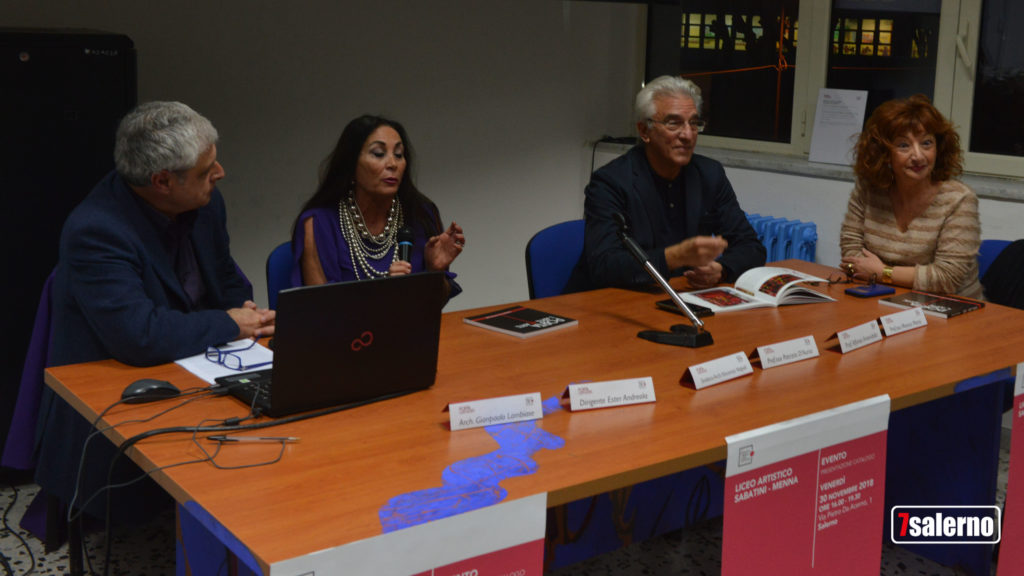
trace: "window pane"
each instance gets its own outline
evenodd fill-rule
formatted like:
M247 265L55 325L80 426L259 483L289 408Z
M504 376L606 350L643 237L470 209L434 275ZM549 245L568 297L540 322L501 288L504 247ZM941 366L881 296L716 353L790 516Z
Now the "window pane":
M1024 157L1024 71L1024 52L1020 48L1019 34L1024 23L1024 5L1018 2L983 2L974 94L970 146L971 151Z
M648 43L646 80L665 74L681 75L695 81L702 89L704 103L702 114L708 123L704 133L710 135L782 142L790 142L797 43L798 0L681 0L676 7L652 2L648 10ZM686 39L662 39L665 34L677 33L686 16L690 25L702 21L706 30L699 43ZM675 54L666 56L660 47L676 45ZM664 20L673 23L666 27Z
M941 0L894 0L882 3L872 0L832 0L832 34L842 31L842 50L832 50L829 55L827 87L868 91L867 115L884 101L920 93L933 97L935 80L936 44L938 35Z

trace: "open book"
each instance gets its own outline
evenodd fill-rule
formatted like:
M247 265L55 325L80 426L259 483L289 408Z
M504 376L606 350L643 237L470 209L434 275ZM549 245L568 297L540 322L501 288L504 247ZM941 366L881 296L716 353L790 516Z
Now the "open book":
M827 282L826 280L791 269L775 267L759 267L748 270L737 279L733 288L723 286L691 292L683 292L679 294L685 302L707 307L716 313L764 307L776 307L782 305L835 301L832 297L802 285L805 282Z

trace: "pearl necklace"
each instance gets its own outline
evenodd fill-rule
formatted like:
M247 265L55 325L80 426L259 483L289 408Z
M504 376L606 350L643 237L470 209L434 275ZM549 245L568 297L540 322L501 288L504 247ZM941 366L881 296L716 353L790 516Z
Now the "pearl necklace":
M401 204L397 198L393 198L384 229L380 234L371 234L367 227L360 209L354 198L354 192L350 191L346 198L340 201L338 205L340 231L348 246L354 272L357 279L379 278L388 276L390 264L397 259L397 250L393 250L392 257L383 270L379 270L372 266L369 260L382 261L396 245L397 232L402 226L404 222Z

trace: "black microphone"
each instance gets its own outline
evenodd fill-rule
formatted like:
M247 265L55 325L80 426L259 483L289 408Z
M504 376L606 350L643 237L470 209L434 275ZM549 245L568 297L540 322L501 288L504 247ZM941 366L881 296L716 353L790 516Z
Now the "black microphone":
M618 234L620 239L631 254L641 265L645 265L647 258L646 254L643 250L632 237L628 235L628 226L624 217L621 213L615 212L614 217L619 227Z
M412 230L407 226L403 226L397 233L397 240L398 244L397 248L398 252L398 260L410 262L414 236Z
M670 297L683 314L692 322L692 326L680 324L673 325L670 332L647 330L639 332L637 336L651 341L678 346L691 347L700 347L712 344L713 340L710 333L704 330L704 324L690 309L648 259L645 252L628 233L628 228L624 215L616 212L613 216L619 227L618 236L626 248L631 254Z

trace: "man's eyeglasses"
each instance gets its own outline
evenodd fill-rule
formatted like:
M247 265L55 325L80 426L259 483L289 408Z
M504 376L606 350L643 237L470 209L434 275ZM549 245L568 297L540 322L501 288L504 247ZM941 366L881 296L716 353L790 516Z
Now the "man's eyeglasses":
M248 365L244 364L242 358L238 353L251 349L256 343L255 339L251 343L245 346L234 348L220 348L212 346L208 347L206 354L206 359L211 362L221 365L232 370L241 371L246 371L258 367L272 364L272 361L260 362Z
M684 120L676 118L672 118L668 120L656 120L648 117L647 122L662 125L669 133L678 133L683 127L688 125L695 133L702 133L706 126L706 121L702 119L698 119Z

